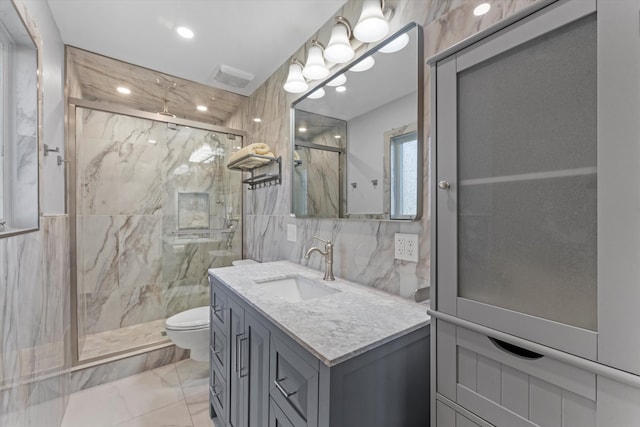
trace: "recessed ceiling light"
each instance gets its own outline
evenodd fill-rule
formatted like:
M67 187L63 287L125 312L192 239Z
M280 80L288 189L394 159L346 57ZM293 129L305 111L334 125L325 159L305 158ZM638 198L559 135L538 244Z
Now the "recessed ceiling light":
M299 127L298 130L299 132L303 132L303 133L307 131L307 128L305 127Z
M335 88L336 92L344 92L346 91L346 87L344 86L339 86Z
M198 111L204 112L208 110L209 109L205 106L203 105L199 105L196 107Z
M194 36L194 32L190 29L186 27L182 26L178 26L175 30L177 34L184 38L189 39L193 38Z
M261 118L255 117L257 118L253 118L253 121L257 123L260 123L261 122Z
M341 139L341 135L334 135L334 138L337 139Z
M148 143L152 144L156 144L157 142L158 141L154 139L150 139L149 138Z
M483 3L474 8L473 13L476 16L480 16L485 14L490 10L491 6L489 3Z
M126 87L121 86L116 88L119 93L127 95L131 93L131 91L130 89Z

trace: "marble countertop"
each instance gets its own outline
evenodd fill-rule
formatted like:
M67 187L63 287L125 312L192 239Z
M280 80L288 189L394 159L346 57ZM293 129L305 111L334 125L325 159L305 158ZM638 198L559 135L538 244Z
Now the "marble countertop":
M430 323L430 317L427 313L428 303L419 303L372 288L338 278L334 281L322 281L322 272L287 261L279 261L266 263L209 269L209 273L219 280L235 294L277 325L287 334L328 366L333 366L392 340L416 330ZM286 276L297 275L320 282L340 292L305 301L292 303L269 293L269 286L259 281Z

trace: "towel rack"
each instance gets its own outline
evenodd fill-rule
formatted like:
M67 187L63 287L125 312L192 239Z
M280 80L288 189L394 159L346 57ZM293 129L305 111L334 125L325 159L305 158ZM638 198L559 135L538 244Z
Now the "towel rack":
M249 190L253 190L259 188L263 188L268 186L281 184L282 166L282 161L281 156L275 157L252 154L248 154L227 165L230 170L235 170L244 172L248 172L252 175L248 178L243 180L242 182L249 185ZM271 172L257 173L259 169L264 168L273 164L277 164L277 174L275 171Z

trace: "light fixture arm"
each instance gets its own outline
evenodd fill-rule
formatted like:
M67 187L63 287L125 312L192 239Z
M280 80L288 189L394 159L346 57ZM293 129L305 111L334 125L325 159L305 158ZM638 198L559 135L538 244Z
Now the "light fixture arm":
M321 42L316 39L314 39L311 41L311 45L314 46L314 45L320 47L324 53L325 47Z
M348 19L342 16L337 16L335 17L336 23L338 23L344 25L347 29L347 36L350 41L353 38L352 27Z
M290 61L290 63L296 64L303 68L304 66L303 62L296 58L292 58Z

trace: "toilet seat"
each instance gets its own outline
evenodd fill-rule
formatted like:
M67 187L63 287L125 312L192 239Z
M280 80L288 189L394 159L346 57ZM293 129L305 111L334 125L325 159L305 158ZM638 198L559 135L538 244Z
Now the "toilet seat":
M183 330L197 330L209 328L209 306L204 306L187 310L170 317L165 322L166 329L174 330L178 331Z

